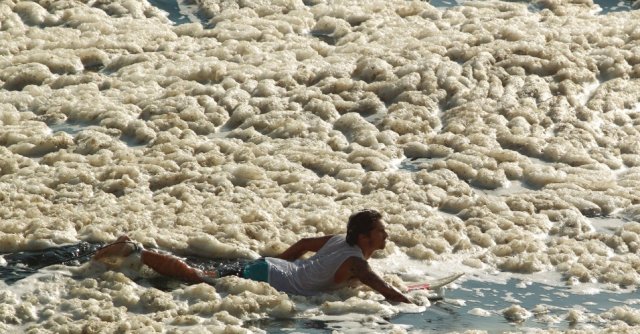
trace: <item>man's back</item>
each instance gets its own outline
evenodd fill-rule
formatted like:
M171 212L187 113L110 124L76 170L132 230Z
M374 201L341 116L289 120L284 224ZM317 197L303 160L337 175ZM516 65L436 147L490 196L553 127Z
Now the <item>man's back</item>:
M331 237L317 253L307 259L299 259L292 262L277 258L266 258L269 265L269 283L277 289L285 292L303 295L314 295L329 290L335 289L337 285L334 280L336 272L347 259L351 257L364 258L362 251L357 245L351 246L347 244L344 235L336 235Z

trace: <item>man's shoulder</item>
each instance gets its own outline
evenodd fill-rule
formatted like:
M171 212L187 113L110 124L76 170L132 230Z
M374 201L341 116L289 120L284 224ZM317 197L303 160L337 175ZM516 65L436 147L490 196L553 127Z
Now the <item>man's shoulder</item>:
M344 260L339 268L344 272L348 272L350 277L359 277L364 274L371 271L371 269L367 260L361 257L355 256L350 256Z

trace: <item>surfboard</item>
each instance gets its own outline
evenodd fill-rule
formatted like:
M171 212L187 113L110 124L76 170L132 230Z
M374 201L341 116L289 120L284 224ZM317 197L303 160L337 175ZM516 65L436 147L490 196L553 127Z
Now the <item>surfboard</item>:
M465 274L463 273L457 273L444 277L421 283L413 284L407 286L407 291L422 290L426 289L427 290L437 290L455 281L459 278Z

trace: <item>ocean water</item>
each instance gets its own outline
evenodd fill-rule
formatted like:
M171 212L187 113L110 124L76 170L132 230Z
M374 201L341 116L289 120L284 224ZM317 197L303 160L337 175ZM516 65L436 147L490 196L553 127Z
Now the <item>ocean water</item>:
M522 286L519 280L514 279L501 284L483 281L467 280L444 293L444 299L433 303L426 311L416 314L402 314L386 319L390 323L405 328L410 331L431 333L464 332L470 329L486 331L490 333L517 332L531 332L546 330L566 331L570 330L583 331L596 331L599 326L596 320L586 326L564 320L568 311L577 307L585 314L596 313L616 307L637 307L638 294L625 295L606 293L576 295L564 288L532 283ZM256 325L270 333L287 333L292 331L310 333L319 333L335 330L357 331L370 330L375 326L350 323L346 321L325 321L301 319L295 320L271 320L260 320ZM534 310L537 305L545 305L545 308L525 319L517 321L506 319L499 311L509 308L515 302L527 309ZM379 328L384 329L386 323L379 323ZM478 308L487 312L477 313ZM628 296L634 298L627 300Z
M640 1L336 1L133 0L76 2L11 0L0 3L0 298L0 332L171 332L466 332L638 332L640 325L640 145ZM421 306L390 305L368 289L346 289L312 298L284 295L261 283L225 277L214 285L186 285L156 276L131 258L113 270L84 261L83 254L126 233L147 247L189 258L252 258L277 254L301 237L342 233L349 213L366 207L382 210L390 237L387 248L370 261L375 270L397 287L465 271L465 276L435 297L421 290L408 295ZM65 261L78 255L82 261Z

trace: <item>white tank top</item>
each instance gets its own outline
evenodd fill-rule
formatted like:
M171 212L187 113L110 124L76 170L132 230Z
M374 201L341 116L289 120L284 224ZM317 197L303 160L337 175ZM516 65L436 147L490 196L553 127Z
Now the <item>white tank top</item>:
M293 262L277 258L267 257L266 260L269 265L269 284L278 290L289 293L308 296L315 295L328 290L332 290L338 287L334 280L334 275L344 261L351 257L364 258L362 251L357 245L351 246L347 244L344 235L335 235L327 241L323 247L315 254L311 257L307 259L299 259Z

